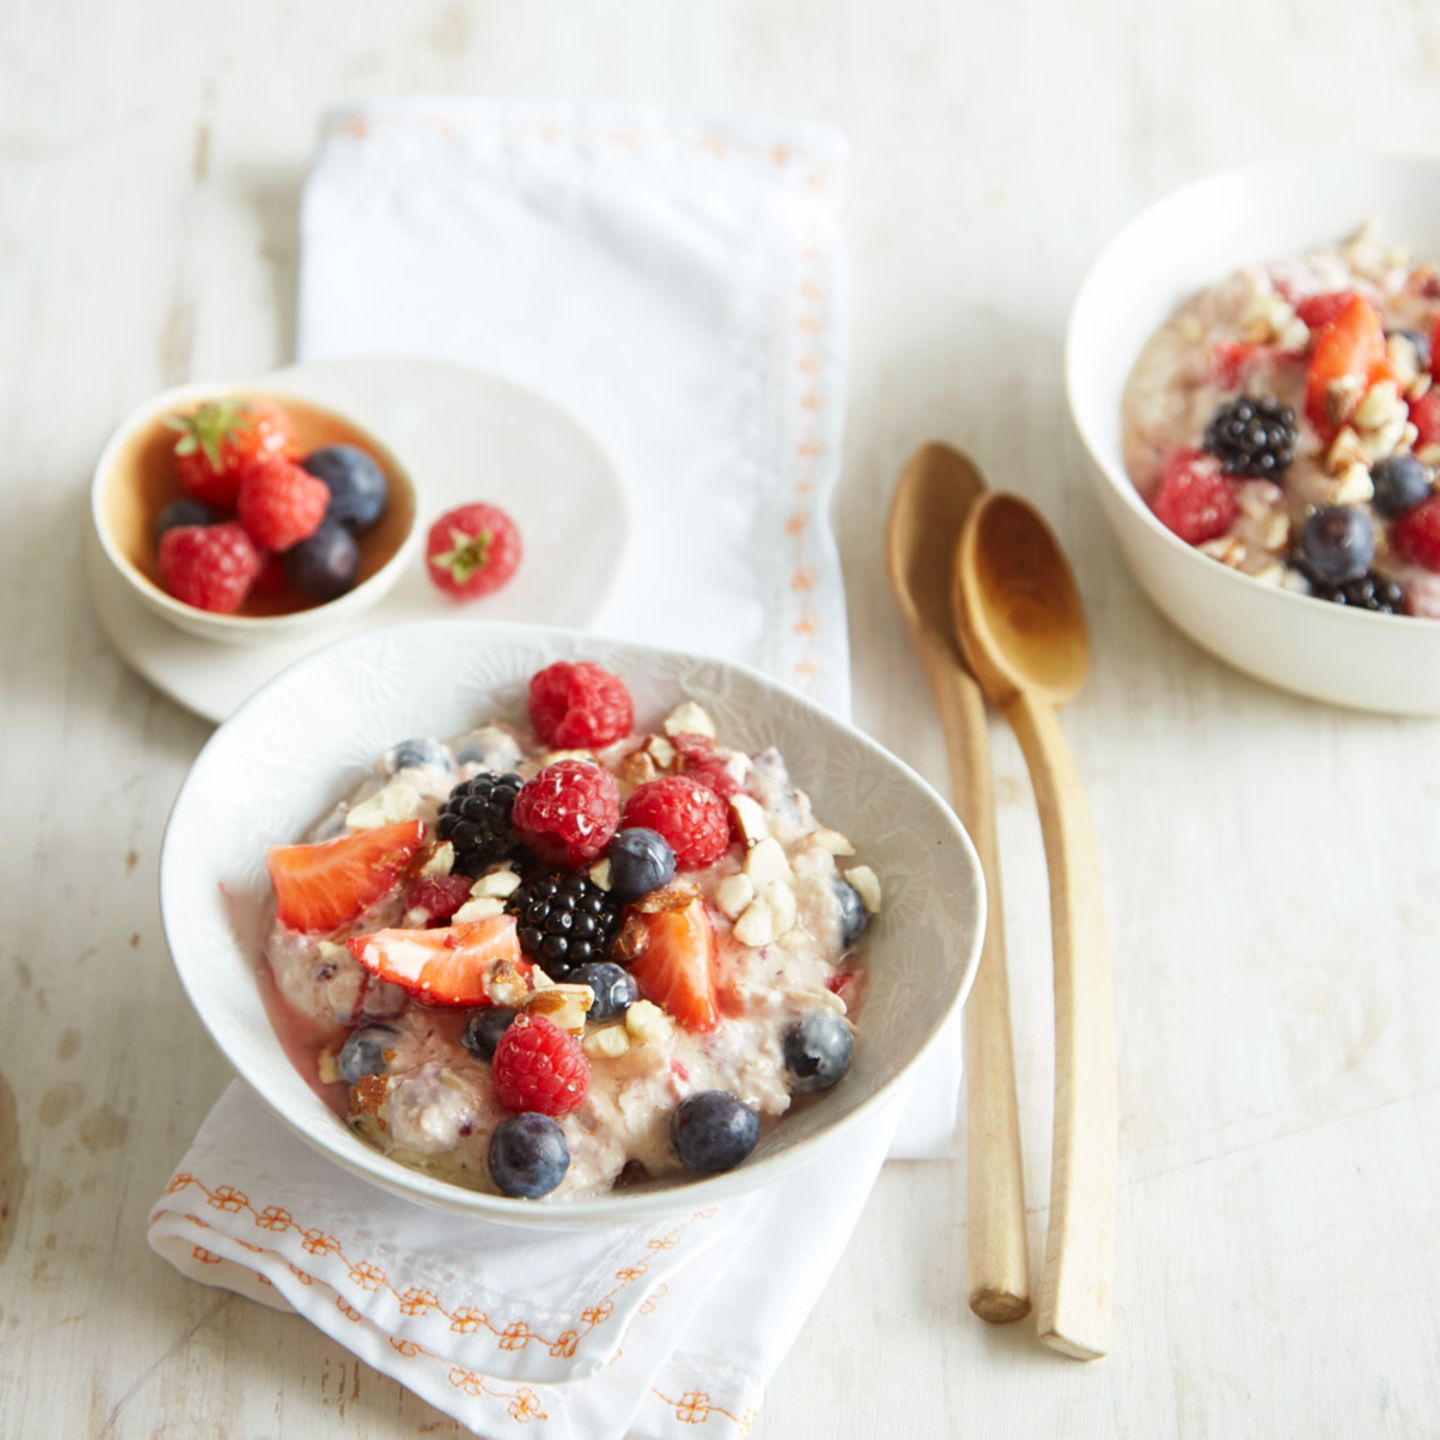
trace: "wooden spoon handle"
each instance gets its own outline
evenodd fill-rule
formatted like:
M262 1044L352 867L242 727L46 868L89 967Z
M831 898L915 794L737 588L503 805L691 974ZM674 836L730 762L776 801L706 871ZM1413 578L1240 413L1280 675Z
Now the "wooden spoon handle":
M990 1323L1007 1323L1024 1317L1031 1309L1021 1147L1015 1077L992 776L986 710L981 690L950 648L926 644L920 649L940 714L951 775L953 804L976 847L986 879L987 923L982 957L964 1013L967 1188L966 1278L968 1303L975 1314Z
M1022 693L1004 707L1022 749L1034 783L1049 873L1053 954L1056 1058L1051 1197L1046 1255L1037 1316L1038 1333L1043 1343L1076 1359L1104 1356L1110 1346L1117 1166L1117 1092L1113 980L1105 925L1101 879L1092 821L1082 783L1053 706Z

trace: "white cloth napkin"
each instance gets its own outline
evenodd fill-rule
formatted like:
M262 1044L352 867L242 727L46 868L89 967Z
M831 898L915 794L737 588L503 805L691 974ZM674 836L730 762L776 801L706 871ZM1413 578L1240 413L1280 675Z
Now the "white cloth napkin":
M630 488L636 520L632 563L597 629L749 661L844 711L849 700L844 591L826 512L839 467L844 391L844 265L840 220L845 144L825 126L629 107L470 99L389 101L328 120L302 213L301 358L404 353L475 364L546 393L586 423L613 454ZM705 1422L741 1434L850 1235L883 1157L945 1154L954 1128L960 1072L959 1032L932 1052L911 1105L903 1095L791 1179L700 1217L683 1212L665 1229L540 1233L487 1225L414 1207L347 1176L294 1140L237 1084L218 1103L153 1214L150 1243L184 1273L299 1313L481 1435L584 1437L692 1435Z

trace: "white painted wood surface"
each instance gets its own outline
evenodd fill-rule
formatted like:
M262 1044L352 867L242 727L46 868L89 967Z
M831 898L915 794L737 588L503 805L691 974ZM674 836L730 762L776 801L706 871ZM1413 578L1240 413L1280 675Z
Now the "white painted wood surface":
M1227 673L1169 630L1136 592L1086 491L1064 421L1058 342L1069 292L1103 236L1137 205L1197 171L1286 146L1419 146L1440 131L1440 12L1401 0L957 5L935 0L591 0L409 0L0 3L0 692L0 1067L14 1106L0 1105L0 1436L391 1437L455 1429L305 1326L182 1281L143 1247L146 1209L227 1076L175 985L157 926L154 866L167 805L206 729L122 670L98 634L80 579L86 473L108 429L128 407L167 382L252 373L291 353L295 203L318 108L349 99L415 90L641 97L821 116L850 133L853 336L848 456L839 520L850 590L859 720L942 782L943 752L921 676L885 592L880 545L889 486L913 444L935 434L970 448L992 477L1037 499L1070 547L1094 624L1094 676L1066 722L1090 789L1104 858L1119 991L1121 1176L1114 1353L1088 1368L1046 1353L1022 1327L991 1331L965 1310L959 1164L892 1166L755 1428L760 1440L815 1436L1432 1437L1440 1432L1440 825L1440 728L1317 709ZM995 732L1033 1252L1045 1228L1050 1070L1045 883L1029 794L1014 743Z

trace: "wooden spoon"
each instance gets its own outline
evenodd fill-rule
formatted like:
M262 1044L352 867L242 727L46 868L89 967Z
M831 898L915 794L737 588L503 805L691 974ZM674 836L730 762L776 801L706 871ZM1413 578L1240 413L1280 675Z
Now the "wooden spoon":
M970 460L946 445L932 442L915 453L902 474L892 504L887 535L887 561L891 585L935 696L946 741L955 808L975 844L986 877L988 916L982 959L963 1015L967 1111L967 1215L966 1277L968 1304L979 1317L994 1324L1017 1320L1030 1312L1024 1196L988 734L984 700L957 647L950 608L952 560L966 514L986 488Z
M988 698L1001 709L1019 740L1031 774L1041 821L1050 884L1056 1049L1051 1202L1046 1257L1036 1318L1042 1342L1076 1359L1098 1358L1109 1348L1116 1198L1117 1100L1113 986L1096 843L1084 790L1055 711L1081 689L1088 667L1087 629L1078 589L1056 539L1035 510L1015 496L991 494L974 505L964 522L955 558L955 619L965 653Z

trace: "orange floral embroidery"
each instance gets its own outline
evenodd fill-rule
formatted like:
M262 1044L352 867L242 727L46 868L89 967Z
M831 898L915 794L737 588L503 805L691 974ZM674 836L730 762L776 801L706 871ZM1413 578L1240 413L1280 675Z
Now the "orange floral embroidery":
M533 1390L523 1387L517 1390L507 1409L511 1418L521 1423L525 1423L531 1420L544 1420L550 1418L541 1408L539 1398Z
M421 1348L416 1342L390 1335L389 1342L396 1351L407 1358L412 1358L420 1353Z
M350 1268L348 1274L351 1281L367 1291L378 1291L386 1282L385 1272L370 1262L363 1262Z
M400 1292L390 1281L382 1268L368 1261L350 1259L338 1238L317 1227L303 1228L284 1207L270 1205L258 1210L245 1195L231 1187L216 1187L213 1191L193 1175L182 1173L173 1177L169 1187L172 1194L193 1186L203 1192L214 1208L233 1213L248 1210L257 1228L276 1233L294 1232L302 1237L302 1248L325 1261L333 1257L344 1268L346 1281L371 1294L388 1289L404 1315L422 1315L434 1311L446 1318L455 1333L469 1334L488 1329L501 1350L524 1350L532 1340L544 1346L557 1358L572 1358L585 1335L614 1317L616 1294L648 1273L648 1262L639 1259L615 1272L614 1286L583 1309L578 1324L549 1339L521 1319L500 1327L484 1311L466 1305L450 1309L432 1292L417 1286ZM687 1227L714 1217L714 1207L698 1211L670 1232L647 1240L650 1250L663 1251L677 1248ZM301 1284L310 1287L318 1282L331 1290L335 1287L291 1262L285 1254L235 1237L248 1252L269 1255L283 1262ZM198 1214L184 1213L185 1220L201 1229L214 1228ZM663 1287L647 1303L646 1314L664 1291ZM160 1207L152 1218L177 1213Z
M400 1298L400 1312L407 1315L425 1314L432 1309L439 1308L438 1298L431 1292L419 1287L410 1287Z
M350 1305L341 1296L336 1296L336 1305L340 1312L353 1322L358 1322L361 1318L360 1312Z
M170 1181L166 1189L166 1195L172 1195L195 1183L195 1178L187 1172L178 1172Z
M668 1284L662 1283L656 1290L643 1301L638 1310L638 1314L646 1316L652 1314L657 1307L667 1297L669 1289Z
M712 1417L719 1416L730 1421L737 1426L742 1439L748 1434L756 1419L754 1409L747 1408L740 1416L713 1402L707 1392L697 1389L684 1392L678 1399L672 1399L653 1387L651 1393L673 1410L676 1419L682 1423L699 1426L708 1423Z
M469 1394L477 1397L485 1393L485 1387L483 1379L479 1374L459 1366L452 1366L448 1377L451 1385Z
M201 1263L210 1264L219 1264L222 1260L221 1256L210 1251L203 1246L195 1245L192 1250L193 1258Z

